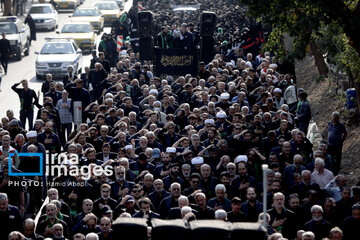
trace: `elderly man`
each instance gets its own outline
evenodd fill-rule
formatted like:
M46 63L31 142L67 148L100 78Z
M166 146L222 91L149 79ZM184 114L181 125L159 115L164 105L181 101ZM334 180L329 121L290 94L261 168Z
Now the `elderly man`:
M294 174L296 173L301 174L302 171L306 169L305 168L302 164L303 164L303 158L300 154L296 154L293 159L293 164L286 166L286 167L283 174L283 178L285 186L284 186L286 190L287 190L294 186L295 184Z
M294 238L296 235L296 227L294 223L295 223L295 215L292 211L285 208L285 196L280 192L278 192L274 194L273 199L273 205L274 207L267 212L270 214L271 219L269 223L275 230L280 231L284 237L290 238Z
M46 206L46 213L47 217L37 225L36 229L36 233L37 233L45 237L53 237L54 235L54 225L58 223L62 225L63 227L64 236L67 238L69 237L69 233L67 224L62 220L56 216L57 212L57 208L55 204L53 203L48 203Z
M206 200L207 202L206 196L205 194L201 192L197 192L195 195L195 200L196 204L195 205L191 205L198 211L197 219L214 219L215 215L214 216L215 212L214 209L208 206L207 207Z
M161 218L164 219L167 217L170 209L178 206L178 200L181 195L181 186L180 184L175 182L171 184L170 189L171 195L165 198L160 202L159 211Z
M334 157L334 173L336 174L339 172L341 163L343 142L344 142L347 136L347 131L345 125L341 122L339 121L340 117L340 113L338 112L333 112L332 115L332 121L329 121L328 126L328 153Z
M225 198L226 188L223 184L217 184L215 188L215 193L216 197L213 198L208 201L207 205L212 208L216 210L217 209L222 209L226 211L226 212L231 211L232 207L231 206L231 200Z
M163 181L160 179L156 179L153 184L155 190L151 193L148 196L151 201L153 205L155 210L158 210L160 203L162 200L170 195L170 193L165 190L164 187Z
M312 205L311 210L312 220L311 220L304 225L303 229L306 231L310 231L314 233L316 237L315 236L315 240L320 240L328 236L331 229L331 224L323 219L323 210L321 206L317 205Z
M26 238L33 240L43 240L44 238L40 235L35 233L35 221L33 219L29 218L27 218L24 222L24 234Z
M178 207L171 208L169 211L168 218L169 220L174 219L179 219L183 218L182 213L183 211L181 210L185 207L189 206L189 201L187 197L185 196L180 196L178 200ZM192 209L189 211L192 212L196 215L197 213L197 211Z
M7 239L9 233L13 231L22 231L22 222L20 213L17 207L8 204L8 197L6 193L0 193L0 220L1 224L0 239Z
M320 158L316 158L315 161L315 168L311 176L311 182L313 183L317 183L320 187L320 189L324 189L325 187L334 177L333 173L325 168L325 164L324 160Z

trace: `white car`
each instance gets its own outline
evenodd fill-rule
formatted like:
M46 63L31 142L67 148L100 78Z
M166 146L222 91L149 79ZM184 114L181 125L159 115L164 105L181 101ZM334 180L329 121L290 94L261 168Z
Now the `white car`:
M58 13L55 9L52 4L33 4L30 9L29 12L35 23L36 27L36 29L43 29L54 30L57 28L58 22Z
M42 48L40 52L35 52L35 54L38 54L36 62L36 75L37 79L43 79L47 73L51 73L54 78L63 78L67 73L67 66L72 65L76 73L81 72L82 60L82 50L77 46L76 42L72 39L50 38L45 38L47 41Z

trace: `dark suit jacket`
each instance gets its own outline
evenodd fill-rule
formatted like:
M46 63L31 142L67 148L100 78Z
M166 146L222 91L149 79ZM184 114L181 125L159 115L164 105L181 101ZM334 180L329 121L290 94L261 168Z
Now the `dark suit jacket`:
M160 215L156 213L151 211L149 214L149 219L155 219L153 218L159 219L160 217ZM144 215L142 211L140 211L136 213L131 217L136 218L143 218Z
M170 220L175 219L182 219L181 212L181 211L180 207L174 207L169 210L168 217L166 217ZM199 213L196 210L192 209L192 212L196 215Z

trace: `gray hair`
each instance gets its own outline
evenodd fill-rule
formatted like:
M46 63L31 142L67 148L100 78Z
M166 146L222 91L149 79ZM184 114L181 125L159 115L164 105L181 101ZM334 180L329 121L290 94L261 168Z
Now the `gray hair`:
M217 192L219 190L223 190L225 194L226 192L226 188L224 184L217 184L215 188L215 192Z
M191 166L188 164L183 164L182 167L182 169L186 168L190 168L191 170Z
M340 116L340 113L338 111L335 111L333 112L332 113L333 118L335 116Z
M310 237L314 240L315 240L315 234L313 232L309 231L305 232L302 234L302 239L304 240L306 236L307 237Z
M304 170L301 172L301 176L304 177L305 174L307 174L311 175L311 172L308 170Z
M180 201L184 201L188 203L189 203L188 197L184 196L180 196L178 199L178 202L180 205Z
M319 205L313 205L311 208L311 213L313 213L313 211L318 210L322 212L323 212L323 208Z
M87 234L85 239L88 240L99 240L99 238L97 234L92 232L93 233L89 233Z
M184 216L188 213L191 212L192 212L192 211L191 207L187 206L184 206L181 210L181 215Z
M223 220L221 219L227 220L227 215L226 211L222 209L219 209L215 211L215 219L218 219Z
M61 202L58 200L51 200L50 203L52 203L56 205L57 209L59 209L60 211L61 207Z
M325 163L323 159L321 158L317 158L315 159L315 163L318 162L316 163L323 165L321 166L325 166Z
M6 193L0 193L0 201L8 201L8 197Z

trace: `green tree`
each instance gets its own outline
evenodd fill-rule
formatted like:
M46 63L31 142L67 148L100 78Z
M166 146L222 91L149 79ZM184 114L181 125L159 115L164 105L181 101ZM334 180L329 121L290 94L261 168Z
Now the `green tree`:
M270 1L266 0L240 0L240 4L247 5L250 14L263 22L272 26L273 30L265 47L269 48L282 57L284 51L282 35L287 32L293 39L293 49L290 54L292 58L302 59L305 55L306 46L310 45L312 51L314 55L320 74L326 73L321 51L318 51L317 44L320 44L320 39L326 36L330 44L322 44L321 50L333 56L333 60L341 68L354 77L355 87L357 91L357 98L359 104L360 82L359 60L360 48L360 0L274 0Z

